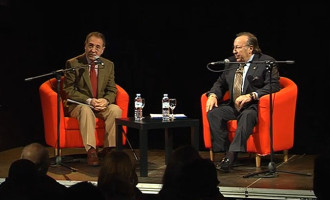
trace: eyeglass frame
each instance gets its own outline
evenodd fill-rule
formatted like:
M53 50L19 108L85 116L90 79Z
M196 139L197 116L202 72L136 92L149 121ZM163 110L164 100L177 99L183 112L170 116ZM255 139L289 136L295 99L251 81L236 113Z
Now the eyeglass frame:
M233 47L233 51L237 51L242 49L244 47L249 47L253 45L244 45L242 46L235 46Z

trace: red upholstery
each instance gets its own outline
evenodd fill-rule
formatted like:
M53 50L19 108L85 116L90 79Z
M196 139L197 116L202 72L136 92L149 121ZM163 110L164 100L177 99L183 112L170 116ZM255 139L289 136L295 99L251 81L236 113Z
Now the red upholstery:
M56 89L57 81L55 77L51 79L46 81L40 86L39 91L41 102L44 123L45 139L47 144L57 149L57 96ZM64 116L63 104L61 100L60 105L60 148L80 148L84 147L81 136L77 119L69 117ZM122 109L122 117L127 117L128 111L129 99L129 95L123 88L116 84L117 90L116 104ZM104 121L101 119L96 119L96 146L103 146L104 130ZM126 144L126 139L127 138L123 137L123 144ZM62 89L63 81L61 81L61 93ZM127 127L123 127L125 132L127 131ZM63 80L63 77L60 79Z
M280 77L280 82L281 90L273 94L272 98L273 102L273 152L285 150L286 158L288 150L292 148L294 143L294 132L295 114L298 89L296 84L288 78L284 77ZM247 152L256 153L257 157L256 166L260 166L260 156L269 155L271 151L270 146L270 137L269 133L270 129L270 108L269 95L262 96L259 101L258 122L247 142ZM206 105L207 97L205 92L201 97L202 118L203 128L203 135L205 148L211 149L212 147L209 125L206 114ZM233 139L237 125L237 120L232 120L227 123L229 132L229 141ZM211 160L213 158L212 150L210 151ZM228 99L228 91L224 98L224 99Z

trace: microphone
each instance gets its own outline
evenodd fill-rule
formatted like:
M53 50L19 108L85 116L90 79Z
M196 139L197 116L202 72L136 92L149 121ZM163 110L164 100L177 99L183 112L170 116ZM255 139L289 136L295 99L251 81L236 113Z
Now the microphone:
M296 62L293 60L279 61L275 61L266 60L262 61L251 61L248 63L263 64L274 64L272 63L281 64L293 64Z
M222 61L218 61L209 63L212 65L221 64L227 64L231 61L229 59L225 59Z
M288 61L284 61L281 63L288 64L294 64L296 62L292 60L286 60ZM279 60L278 62L280 62Z
M102 64L100 65L104 66L104 64L101 60L99 56L95 56L95 61L94 59L95 64Z

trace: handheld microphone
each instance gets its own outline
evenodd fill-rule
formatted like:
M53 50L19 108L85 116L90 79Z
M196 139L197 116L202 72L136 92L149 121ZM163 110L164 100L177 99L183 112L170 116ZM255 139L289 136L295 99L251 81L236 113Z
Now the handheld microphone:
M222 61L218 61L209 63L212 65L221 64L227 64L231 61L229 59L225 59Z

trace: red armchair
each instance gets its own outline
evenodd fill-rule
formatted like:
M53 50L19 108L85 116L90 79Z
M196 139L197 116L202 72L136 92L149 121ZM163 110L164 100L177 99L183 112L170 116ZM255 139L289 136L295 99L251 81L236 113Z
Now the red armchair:
M272 94L273 104L273 152L284 151L284 161L288 161L288 150L292 148L294 143L294 132L295 114L298 89L296 84L288 78L284 77L280 77L280 82L281 90ZM259 101L258 122L249 138L247 142L247 152L254 153L256 154L256 167L260 167L261 160L261 156L265 156L271 154L270 143L270 136L269 132L270 128L270 108L269 95L262 96ZM210 159L213 160L213 155L210 131L206 113L206 105L207 97L205 92L201 97L202 118L203 128L204 147L210 149ZM231 142L233 140L237 126L237 120L232 120L227 122L229 133L228 137ZM227 92L223 99L228 99L229 96Z
M57 132L57 95L56 90L57 82L56 78L52 78L46 81L40 86L39 91L41 102L44 125L45 136L45 140L48 145L57 149L57 141L58 137ZM61 100L60 105L60 143L59 141L60 148L84 148L81 136L77 119L70 117L64 116L63 103ZM116 84L117 90L116 104L122 109L122 117L127 117L128 111L129 100L129 96L127 92L120 86ZM96 137L96 146L103 146L104 130L104 120L97 118L96 121L96 129L95 133ZM62 94L63 78L65 77L61 77L61 82L60 91ZM126 144L126 139L127 138L123 137L123 144ZM127 127L123 127L124 131L127 132Z

